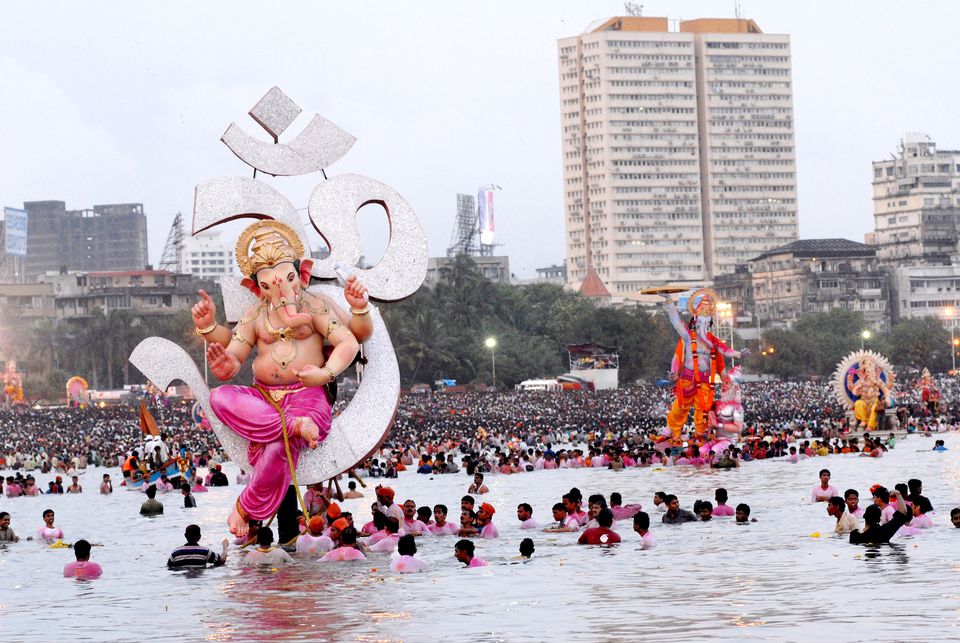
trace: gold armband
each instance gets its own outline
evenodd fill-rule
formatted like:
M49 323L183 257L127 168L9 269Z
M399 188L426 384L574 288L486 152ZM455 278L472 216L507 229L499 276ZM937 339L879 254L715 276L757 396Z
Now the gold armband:
M333 319L328 323L325 334L324 332L325 337L329 337L333 333L340 329L346 329L338 320Z
M336 381L337 375L334 371L327 366L326 365L322 367L321 366L321 370L327 373L330 377L330 382L332 382Z
M213 324L203 329L196 327L194 332L199 336L204 336L210 333L216 329L219 324L215 321Z
M232 335L232 339L246 344L252 348L254 345L250 342L240 333L239 328L237 328Z
M369 303L361 309L356 309L350 306L350 311L352 315L357 316L363 316L369 314L370 310Z

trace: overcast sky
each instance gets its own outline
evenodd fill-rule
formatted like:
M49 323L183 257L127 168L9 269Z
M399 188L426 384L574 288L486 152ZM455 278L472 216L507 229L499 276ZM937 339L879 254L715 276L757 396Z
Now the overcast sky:
M623 13L623 2L593 0L446 2L85 2L13 2L4 5L0 66L0 204L19 207L22 201L56 199L77 210L101 203L142 202L148 215L151 262L158 262L173 214L191 214L194 185L212 177L250 172L218 139L232 120L257 137L264 133L245 113L275 83L305 109L286 135L293 136L317 112L356 136L359 142L327 174L360 173L385 182L407 198L426 229L431 255L443 255L451 236L457 192L475 193L477 186L493 182L504 188L496 194L497 238L519 277L533 276L535 268L563 261L564 252L556 39L579 33L596 20ZM768 33L791 34L801 237L845 237L860 241L872 225L870 162L894 153L903 131L926 131L944 149L960 149L960 87L956 73L960 1L743 0L741 12ZM643 15L676 18L733 17L734 0L647 0ZM305 207L316 177L267 179L298 207ZM373 257L383 250L385 219L361 213Z

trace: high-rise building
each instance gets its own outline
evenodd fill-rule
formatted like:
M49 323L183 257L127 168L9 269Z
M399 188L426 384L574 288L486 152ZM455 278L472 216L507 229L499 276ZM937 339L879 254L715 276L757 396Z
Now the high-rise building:
M64 201L37 201L23 203L28 213L27 252L24 271L26 279L32 281L37 275L50 271L76 270L81 271L117 271L145 269L148 260L146 219L142 204L123 204L95 205L92 210L66 210Z
M938 150L933 140L924 133L911 133L904 136L897 154L890 159L873 162L873 191L875 231L867 236L867 242L877 246L879 260L892 267L927 264L948 265L952 262L951 256L958 254L958 227L960 223L960 151Z
M207 230L192 236L185 236L182 243L180 272L190 274L201 279L212 279L218 281L224 276L232 275L235 258L234 249L222 242L220 232L215 230Z
M574 287L596 281L587 275L594 271L615 299L634 295L643 288L664 283L704 284L767 250L798 239L789 36L764 34L751 19L710 19L683 21L672 31L667 17L614 17L587 33L558 41L565 194L567 285Z

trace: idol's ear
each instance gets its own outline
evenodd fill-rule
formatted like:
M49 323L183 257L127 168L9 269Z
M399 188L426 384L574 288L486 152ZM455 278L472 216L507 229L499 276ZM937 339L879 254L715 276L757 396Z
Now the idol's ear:
M257 283L253 278L246 277L241 280L241 285L246 288L255 295L258 299L261 298L261 292L259 287Z
M314 262L310 259L305 258L300 260L300 277L302 285L305 288L310 285L312 267Z

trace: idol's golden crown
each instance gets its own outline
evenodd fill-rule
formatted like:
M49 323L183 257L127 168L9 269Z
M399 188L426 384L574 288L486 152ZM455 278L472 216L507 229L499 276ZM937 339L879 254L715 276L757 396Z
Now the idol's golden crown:
M295 231L285 224L274 220L263 220L248 226L241 234L236 245L236 261L244 277L250 277L262 269L273 267L284 262L294 262L304 255L304 246Z

